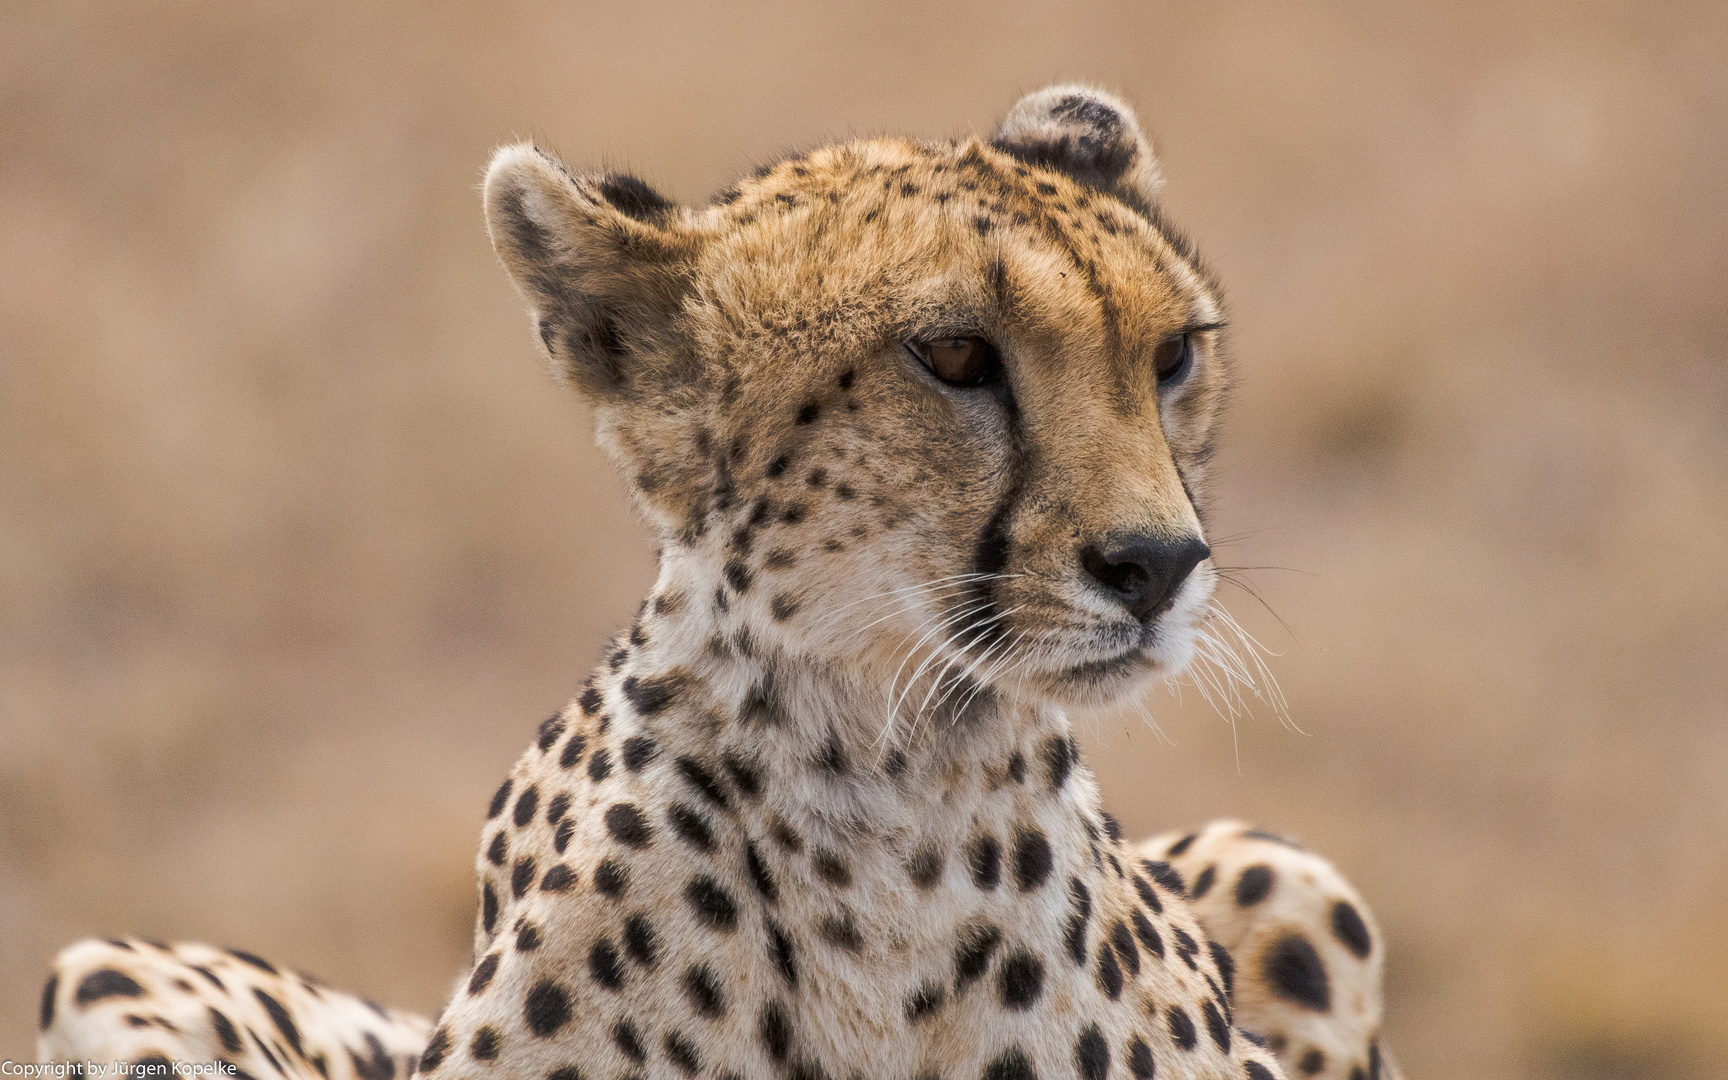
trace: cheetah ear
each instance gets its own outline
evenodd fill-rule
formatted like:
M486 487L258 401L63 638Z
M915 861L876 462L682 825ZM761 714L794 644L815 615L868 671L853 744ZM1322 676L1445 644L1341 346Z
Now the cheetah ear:
M485 215L494 249L529 304L541 339L556 367L585 393L612 399L628 397L633 386L673 361L670 324L680 310L695 252L694 240L673 231L680 210L640 180L624 174L574 177L554 158L526 143L500 149L492 160L484 184Z
M1132 111L1117 97L1079 84L1053 86L1027 95L1014 106L991 138L991 145L1028 164L1064 173L1077 181L1119 197L1142 212L1147 212L1163 181L1153 149L1141 133Z

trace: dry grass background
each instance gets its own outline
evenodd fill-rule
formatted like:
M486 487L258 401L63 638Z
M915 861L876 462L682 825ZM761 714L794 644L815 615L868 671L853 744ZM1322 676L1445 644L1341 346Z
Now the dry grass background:
M1221 552L1247 576L1301 636L1293 640L1245 593L1228 601L1273 646L1299 735L1263 711L1231 728L1188 694L1150 699L1167 743L1131 716L1089 723L1090 757L1115 811L1136 833L1232 813L1283 829L1332 853L1374 903L1390 938L1388 1033L1413 1077L1721 1077L1728 1068L1728 272L1728 6L1693 4L900 3L863 6L182 2L6 4L0 67L0 1058L29 1056L38 983L56 947L92 932L234 942L401 1006L435 1009L462 960L473 908L471 861L485 798L540 719L562 703L651 578L648 548L576 402L541 372L527 320L485 244L475 183L495 144L536 134L576 163L624 165L691 202L779 150L853 133L985 131L1023 88L1080 77L1125 91L1160 139L1170 181L1166 199L1232 288L1241 387L1229 423L1216 533L1243 536Z

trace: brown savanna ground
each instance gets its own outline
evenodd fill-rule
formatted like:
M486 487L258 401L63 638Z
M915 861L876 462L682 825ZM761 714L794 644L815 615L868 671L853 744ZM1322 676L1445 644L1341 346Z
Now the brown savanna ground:
M1413 1078L1722 1077L1728 1070L1728 104L1728 5L1696 4L901 4L803 9L674 2L631 6L185 2L12 4L0 16L0 1058L30 1057L38 987L54 949L84 934L135 934L239 944L391 1003L434 1010L462 961L474 907L471 862L486 797L541 718L563 702L651 580L649 549L576 401L543 374L521 306L485 244L475 183L495 144L535 134L577 163L623 165L690 202L779 151L853 133L985 131L1024 88L1080 77L1126 92L1162 143L1170 213L1194 233L1232 292L1240 388L1228 424L1215 537L1241 574L1300 635L1291 637L1246 592L1226 590L1231 608L1270 645L1298 734L1264 708L1229 727L1189 690L1148 699L1167 742L1132 714L1089 723L1086 738L1112 808L1135 833L1235 814L1287 831L1331 854L1371 899L1390 938L1388 1034Z

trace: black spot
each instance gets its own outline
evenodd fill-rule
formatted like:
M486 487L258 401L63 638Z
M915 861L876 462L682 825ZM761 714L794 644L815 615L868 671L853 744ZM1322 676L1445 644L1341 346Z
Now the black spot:
M845 951L856 954L862 949L862 938L851 915L825 917L819 925L818 930L822 937L830 944Z
M808 425L818 418L820 410L820 404L814 401L808 401L801 407L796 417L796 423L800 425Z
M421 1056L418 1069L419 1072L430 1072L434 1070L441 1064L449 1047L449 1034L444 1028L438 1028L431 1037Z
M1110 943L1101 940L1098 951L1098 983L1109 998L1114 1001L1120 996L1123 986L1123 974Z
M1381 1051L1376 1038L1369 1046L1369 1080L1381 1080L1382 1074L1382 1063Z
M995 835L981 834L973 839L967 850L968 864L974 884L977 888L987 891L994 890L1000 882L1001 846Z
M747 762L733 754L727 754L723 759L723 764L741 794L750 800L759 797L761 790L759 773Z
M1014 869L1017 888L1023 893L1041 887L1047 879L1053 864L1052 850L1044 834L1036 829L1027 829L1016 833L1014 855Z
M590 779L596 783L605 780L611 771L610 751L606 748L602 747L597 749L590 759L587 770Z
M1179 896L1185 896L1186 886L1178 871L1166 861L1141 860L1140 866L1160 885Z
M1000 997L1003 1005L1010 1009L1022 1011L1030 1009L1041 995L1044 975L1043 962L1028 952L1022 950L1011 954L1004 959L999 969L998 980Z
M58 973L51 975L45 984L40 999L39 1030L46 1031L52 1024L55 1013L56 996L58 988ZM226 1024L226 1017L222 1020Z
M840 389L847 390L851 388L854 382L855 376L855 370L849 368L840 375L837 383Z
M567 741L560 755L559 762L560 766L567 769L573 767L580 759L586 747L586 737L580 733L573 733Z
M508 841L504 832L500 830L493 838L487 849L487 859L495 866L503 866L508 856Z
M736 928L738 909L735 900L718 882L708 876L698 876L690 881L684 892L685 898L701 921L711 928L729 932Z
M639 772L643 766L654 759L659 754L659 747L653 739L643 736L634 736L625 740L622 747L621 759L626 768L632 772Z
M789 463L789 455L782 454L771 460L765 468L764 473L767 478L775 478L783 474Z
M524 858L517 861L512 872L511 885L513 897L520 900L536 879L536 864L532 858Z
M955 988L956 994L983 975L994 951L1001 942L1001 931L997 926L987 924L968 929L962 937L955 954Z
M1030 1061L1022 1050L1017 1047L1011 1047L987 1064L983 1071L981 1080L1037 1080L1037 1075Z
M1185 1051L1191 1051L1197 1046L1197 1030L1192 1020L1180 1005L1172 1005L1167 1009L1166 1018L1170 1036L1177 1046Z
M658 950L658 938L650 922L644 913L633 914L626 922L623 931L623 941L626 954L640 966L651 969L656 965Z
M488 821L495 818L501 813L511 792L513 784L512 780L506 779L494 794L490 803L487 816Z
M793 942L783 927L770 918L764 918L764 924L769 936L769 946L776 968L788 984L795 987L799 981Z
M1207 998L1203 1006L1204 1018L1209 1034L1221 1052L1228 1053L1230 1048L1230 1027L1214 1000Z
M646 1052L636 1025L629 1018L621 1018L613 1025L612 1036L614 1044L622 1054L639 1065L646 1061Z
M532 1033L540 1038L549 1037L570 1020L572 1013L569 996L561 986L551 980L541 980L528 993L525 1003L525 1019Z
M477 994L485 989L496 973L500 959L499 954L493 953L486 956L475 966L468 984L468 994Z
M1076 876L1069 879L1070 892L1073 899L1074 912L1070 917L1065 935L1065 944L1070 957L1076 965L1083 965L1086 960L1086 931L1092 908L1090 892Z
M574 821L570 819L560 821L555 831L553 841L555 849L558 854L564 853L573 834L575 827Z
M777 621L786 621L796 614L800 607L800 602L794 597L788 594L780 593L773 597L770 606L772 617Z
M778 844L787 851L793 853L801 852L803 848L803 841L791 825L782 818L778 818L771 827L771 833Z
M614 173L602 178L596 186L599 194L611 205L622 213L636 220L651 224L658 222L675 205L643 182L632 175Z
M1130 976L1138 976L1141 964L1138 948L1126 924L1119 920L1111 927L1111 942L1121 963L1127 970Z
M728 808L729 801L725 793L716 780L695 758L683 756L677 759L676 764L680 774L712 804L722 809Z
M297 1055L304 1057L300 1033L292 1017L284 1006L275 998L261 989L254 988L253 995L263 1007L277 1029Z
M1198 834L1191 833L1183 837L1170 846L1166 852L1166 858L1175 858L1185 853L1198 838Z
M1329 979L1324 965L1313 945L1300 934L1291 934L1278 941L1265 953L1262 961L1264 976L1278 995L1307 1008L1320 1012L1330 1011Z
M1156 914L1161 914L1163 910L1162 902L1148 882L1136 874L1133 878L1134 886L1143 903Z
M758 1033L771 1060L777 1063L784 1063L790 1052L792 1033L789 1019L783 1007L777 1002L769 1002L761 1010L758 1021Z
M725 1016L726 1004L722 986L712 970L706 965L691 966L685 973L683 984L685 995L699 1016L712 1020Z
M725 569L725 574L728 582L733 590L741 594L748 591L752 583L753 577L748 567L741 561L734 559L727 562Z
M540 724L537 742L539 750L543 752L547 751L562 734L565 728L565 724L561 714L555 714Z
M1152 1080L1156 1071L1154 1059L1147 1043L1138 1036L1131 1038L1128 1049L1128 1064L1131 1075L1137 1080Z
M591 947L588 957L588 966L590 977L596 984L609 991L619 991L624 983L625 971L615 945L608 939L600 939Z
M684 677L675 673L663 675L638 679L633 677L624 679L621 689L638 712L644 716L655 716L675 702L685 685Z
M642 849L648 847L652 840L652 829L646 818L632 803L617 803L608 808L604 816L608 830L617 841L631 848Z
M482 886L482 921L485 932L489 934L494 930L498 914L499 904L497 896L489 882Z
M269 962L251 953L238 950L230 949L226 950L229 955L249 965L272 975L278 974L278 970Z
M1190 900L1199 900L1209 891L1215 880L1215 868L1209 865L1196 877L1189 895Z
M697 849L704 852L712 852L715 846L714 836L706 819L692 808L681 804L675 804L668 812L668 818L675 832L683 839Z
M499 1052L500 1036L498 1030L489 1024L477 1029L471 1040L469 1049L473 1059L480 1061L491 1061L496 1059Z
M1011 780L1017 783L1024 783L1026 762L1023 754L1017 751L1008 759L1007 772Z
M1161 959L1164 955L1164 946L1161 938L1149 919L1141 911L1135 911L1131 917L1136 937L1149 953Z
M812 855L812 865L817 875L830 885L843 888L851 885L853 880L851 870L844 860L834 852L824 848L817 848Z
M1236 904L1245 907L1255 905L1264 899L1271 892L1275 879L1273 870L1267 864L1256 864L1245 869L1239 878L1234 893Z
M1297 1067L1300 1072L1309 1076L1315 1075L1325 1070L1326 1058L1324 1052L1317 1048L1310 1048L1299 1061Z
M224 1050L231 1054L239 1054L245 1045L234 1025L227 1016L214 1008L208 1008L213 1028Z
M1356 908L1348 902L1340 900L1334 903L1331 913L1331 924L1334 935L1359 959L1366 959L1371 951L1372 942L1368 929Z
M905 1016L908 1022L919 1022L932 1016L945 1004L946 990L941 985L926 983L908 997L904 1007Z
M1082 1080L1104 1080L1109 1070L1110 1058L1109 1049L1098 1024L1091 1024L1082 1031L1076 1042L1074 1056L1077 1070Z
M836 734L830 732L829 737L821 753L815 761L818 766L831 773L838 775L848 772L849 765L843 749Z
M559 792L548 804L546 819L549 824L555 825L561 821L568 812L571 800L569 793Z
M908 876L919 889L927 890L936 886L942 877L943 861L941 852L933 848L927 847L914 853L907 865Z
M1276 1080L1275 1074L1260 1062L1249 1060L1244 1065L1244 1069L1247 1080Z
M1188 932L1179 926L1173 926L1170 931L1176 940L1175 951L1191 970L1198 970L1198 966L1194 959L1194 955L1199 951L1199 946Z
M1112 842L1120 842L1123 834L1120 825L1113 815L1105 812L1101 814L1105 833Z
M760 895L771 903L777 903L778 897L777 885L753 841L747 841L745 847L746 866L754 886Z
M665 1037L664 1046L667 1055L674 1065L687 1075L694 1076L700 1071L700 1058L696 1047L678 1032L672 1032Z
M538 792L536 786L529 786L517 798L513 814L514 823L519 828L527 825L535 815L538 805Z
M594 873L594 882L596 890L602 894L614 898L620 897L627 891L629 878L627 868L615 859L608 858L601 861L596 867Z
M1067 740L1060 736L1052 736L1044 743L1043 754L1047 767L1051 791L1059 790L1065 785L1074 764L1071 746Z
M1208 947L1215 965L1218 969L1223 983L1224 994L1227 999L1233 997L1235 970L1235 962L1228 950L1218 943L1208 940Z
M593 715L601 709L603 702L602 695L590 677L578 699L579 708L586 715Z

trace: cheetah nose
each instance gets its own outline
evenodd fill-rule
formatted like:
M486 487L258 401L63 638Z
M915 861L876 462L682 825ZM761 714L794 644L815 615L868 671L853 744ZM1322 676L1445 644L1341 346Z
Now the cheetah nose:
M1173 540L1149 536L1132 536L1087 546L1080 554L1081 568L1110 596L1122 604L1140 621L1146 622L1170 608L1181 585L1197 565L1211 553L1208 545L1196 535Z

